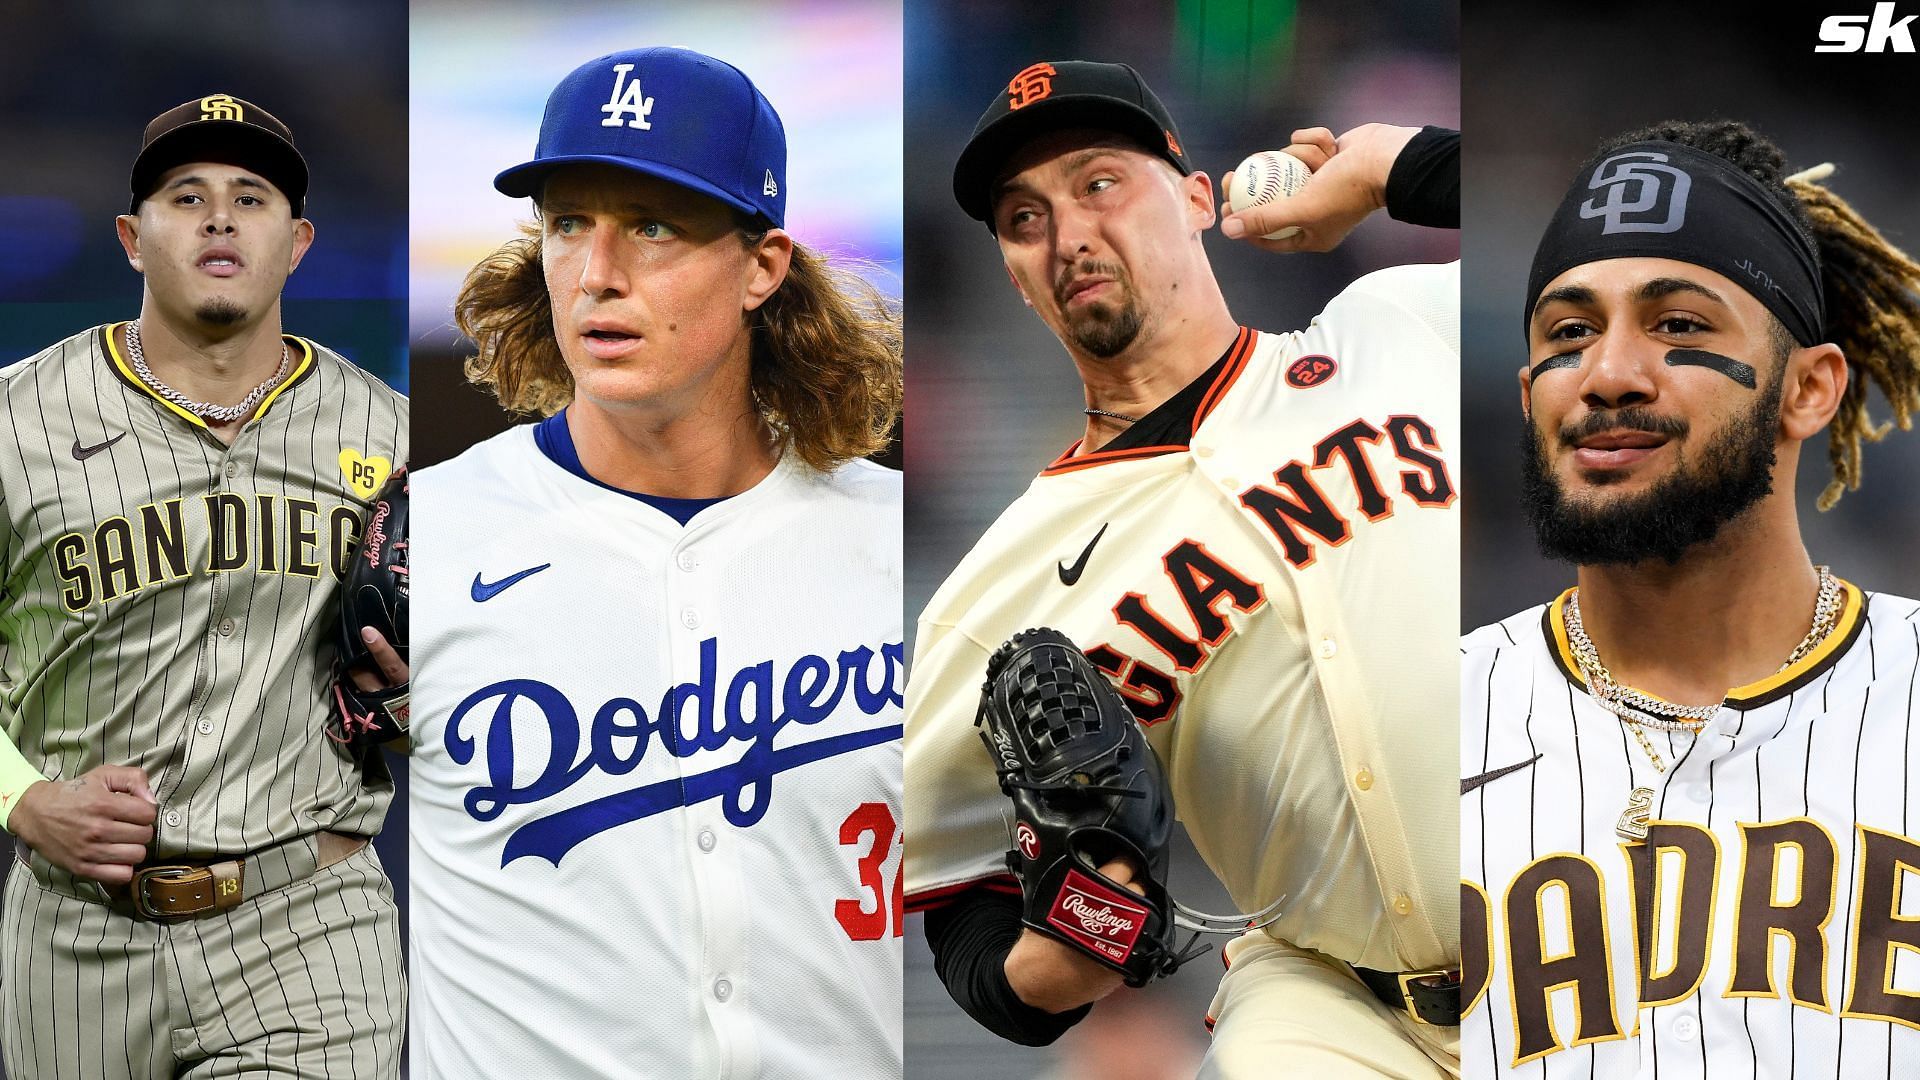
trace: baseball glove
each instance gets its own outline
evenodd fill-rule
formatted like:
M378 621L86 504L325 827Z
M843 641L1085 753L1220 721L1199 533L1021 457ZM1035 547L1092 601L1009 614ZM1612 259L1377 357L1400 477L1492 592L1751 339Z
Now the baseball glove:
M1171 796L1158 759L1119 693L1063 633L1041 627L1015 635L990 658L976 724L994 760L1001 789L1015 804L1014 847L1006 854L1009 868L1021 884L1024 900L1023 923L1121 972L1132 987L1169 974L1188 958L1174 947L1174 907L1165 887L1174 814ZM1142 896L1099 872L1098 867L1118 857L1130 857L1141 869Z
M339 658L334 669L334 700L327 727L329 736L346 745L356 756L375 746L406 737L410 714L409 682L375 690L362 690L352 678L353 670L378 671L373 654L361 637L362 628L371 627L382 634L404 661L408 656L408 605L409 601L408 524L409 488L405 466L393 474L372 503L372 512L342 586L338 632Z

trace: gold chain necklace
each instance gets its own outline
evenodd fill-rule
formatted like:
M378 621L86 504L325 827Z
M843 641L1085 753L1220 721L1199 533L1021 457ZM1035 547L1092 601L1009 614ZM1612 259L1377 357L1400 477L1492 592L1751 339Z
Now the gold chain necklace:
M1643 729L1697 732L1718 713L1725 701L1703 706L1683 706L1617 682L1598 656L1597 650L1583 628L1576 588L1570 593L1564 614L1570 648L1592 697L1629 727L1659 775L1666 773L1666 765ZM1816 567L1819 587L1811 628L1778 670L1784 671L1812 653L1836 626L1843 596L1840 586L1826 565ZM1653 790L1637 786L1630 794L1628 807L1615 824L1617 833L1631 842L1646 839Z

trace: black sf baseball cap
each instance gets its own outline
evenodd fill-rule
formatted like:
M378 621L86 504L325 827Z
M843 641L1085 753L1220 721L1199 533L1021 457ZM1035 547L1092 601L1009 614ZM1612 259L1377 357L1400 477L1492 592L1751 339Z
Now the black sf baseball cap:
M179 165L200 161L228 164L248 169L269 181L289 199L295 219L302 216L309 182L308 166L293 144L290 128L264 109L231 95L217 94L186 102L157 116L145 128L142 149L132 168L130 214L150 195L163 174Z
M1160 155L1186 175L1193 172L1170 114L1134 68L1127 65L1084 61L1057 61L1034 63L1015 74L982 115L955 166L953 186L956 199L968 216L992 226L993 185L1008 158L1033 137L1057 129L1082 127L1114 131L1138 140L1143 150Z

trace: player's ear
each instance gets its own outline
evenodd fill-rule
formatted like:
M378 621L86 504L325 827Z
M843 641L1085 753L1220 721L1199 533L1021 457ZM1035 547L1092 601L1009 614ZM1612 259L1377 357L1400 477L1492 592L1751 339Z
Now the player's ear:
M744 310L753 311L763 304L781 285L789 270L793 253L792 237L782 229L771 229L754 245L750 253L750 266L746 289Z
M1532 373L1530 368L1523 364L1517 372L1520 389L1520 399L1523 415L1531 417L1531 391Z
M139 251L139 218L134 215L120 215L115 218L116 232L130 265L136 272L145 273Z
M1189 214L1190 224L1195 231L1203 231L1212 227L1216 222L1216 205L1210 176L1201 170L1182 178Z
M1798 441L1810 438L1828 425L1839 406L1848 385L1849 374L1843 352L1837 345L1826 343L1791 351L1781 376L1783 382L1780 408L1782 436Z
M290 274L298 267L314 239L315 229L310 220L302 218L293 221L293 245L288 273Z

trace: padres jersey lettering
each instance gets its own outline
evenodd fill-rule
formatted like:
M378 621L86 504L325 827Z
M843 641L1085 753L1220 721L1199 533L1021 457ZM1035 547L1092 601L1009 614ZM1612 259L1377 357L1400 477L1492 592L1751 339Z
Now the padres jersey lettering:
M987 656L1016 631L1045 624L1064 631L1117 685L1165 762L1178 813L1202 855L1243 911L1289 898L1271 938L1385 971L1449 965L1457 955L1452 781L1426 740L1449 746L1456 663L1442 646L1456 606L1457 520L1452 454L1457 442L1457 267L1397 267L1356 280L1306 331L1284 335L1244 331L1196 413L1191 444L1066 455L1041 473L946 580L921 617L907 711L908 903L924 907L1005 874L1006 802L973 725ZM1294 364L1311 356L1325 364L1315 379L1289 379Z
M523 426L414 477L415 751L412 759L413 1063L416 1077L527 1076L880 1080L901 1075L900 722L904 678L900 617L900 474L861 461L818 475L789 457L753 489L703 509L683 527L661 510L572 474L544 455Z
M104 764L143 769L159 805L148 862L246 856L241 873L210 884L235 904L216 915L167 925L137 922L100 890L34 854L30 867L14 865L6 883L0 1045L9 1077L142 1078L204 1072L208 1062L247 1061L334 1076L398 1074L406 993L393 891L370 844L318 870L320 835L377 833L394 790L382 758L358 765L324 734L339 577L361 531L370 493L344 462L383 472L408 453L406 399L320 345L288 336L294 368L226 445L196 418L148 391L128 370L109 326L78 335L0 373L7 418L0 425L0 552L8 588L0 609L0 716L23 756L54 781L70 780ZM262 887L276 873L291 885Z
M0 620L0 673L7 733L49 779L73 778L103 763L143 767L161 804L154 855L244 853L324 828L371 835L383 820L392 785L378 759L365 774L322 733L332 654L315 647L334 617L338 582L361 531L367 499L342 460L348 453L382 474L406 454L405 399L335 354L293 337L294 370L228 447L137 382L105 326L76 336L0 373L11 422L0 430L0 494L8 527L3 552L11 587Z
M1669 768L1659 774L1618 718L1589 698L1565 638L1564 597L1469 634L1463 661L1462 916L1471 1007L1462 1034L1467 1075L1646 1077L1702 1074L1775 1077L1904 1076L1920 1070L1920 848L1915 839L1920 803L1911 798L1916 671L1920 671L1920 604L1847 586L1840 622L1814 653L1770 679L1729 692L1726 704L1698 735L1649 733ZM1618 830L1638 823L1646 839L1626 841Z

